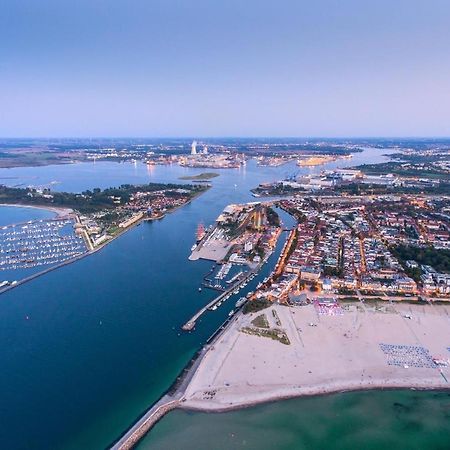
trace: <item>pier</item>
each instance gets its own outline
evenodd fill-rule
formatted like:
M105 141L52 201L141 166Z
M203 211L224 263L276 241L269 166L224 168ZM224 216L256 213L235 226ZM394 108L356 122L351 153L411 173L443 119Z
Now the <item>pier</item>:
M196 322L206 311L210 309L216 304L222 300L228 295L232 293L235 289L240 288L240 286L248 280L255 272L251 270L247 274L231 287L226 290L202 308L193 316L182 326L182 330L186 331L190 331L194 329Z
M226 291L225 290L225 288L224 288L219 285L214 285L211 283L202 283L202 285L201 286L206 288L222 292Z

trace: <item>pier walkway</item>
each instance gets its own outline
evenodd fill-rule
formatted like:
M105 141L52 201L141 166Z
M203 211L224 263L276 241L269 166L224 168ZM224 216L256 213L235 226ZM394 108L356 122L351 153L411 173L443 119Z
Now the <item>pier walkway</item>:
M197 320L209 309L222 300L228 295L232 293L235 289L239 288L243 284L255 273L252 269L246 275L218 296L214 298L214 299L201 309L193 316L182 326L182 330L187 331L191 331L195 326Z

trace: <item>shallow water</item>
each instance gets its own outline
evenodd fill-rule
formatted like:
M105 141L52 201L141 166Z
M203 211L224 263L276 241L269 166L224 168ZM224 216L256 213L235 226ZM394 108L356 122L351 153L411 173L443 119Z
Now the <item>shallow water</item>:
M204 413L175 410L162 419L138 446L139 450L156 450L160 449L185 450L229 450L233 449L284 450L337 449L345 450L394 448L398 450L450 449L450 392L403 391L375 391L342 393L325 396L293 399L226 413Z

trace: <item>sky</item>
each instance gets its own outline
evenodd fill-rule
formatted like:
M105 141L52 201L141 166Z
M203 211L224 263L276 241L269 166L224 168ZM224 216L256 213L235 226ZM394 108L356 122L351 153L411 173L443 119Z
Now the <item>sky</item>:
M450 0L77 0L0 0L0 137L116 137L297 136L301 137L384 136L450 136Z

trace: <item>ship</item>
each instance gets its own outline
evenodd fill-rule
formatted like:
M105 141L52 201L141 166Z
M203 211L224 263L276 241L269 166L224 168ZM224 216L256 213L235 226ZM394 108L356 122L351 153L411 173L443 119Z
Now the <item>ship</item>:
M197 227L196 236L196 242L199 243L203 238L205 234L205 229L204 224L200 222Z
M242 297L236 302L235 307L238 308L239 308L244 305L244 303L248 300L244 297Z

